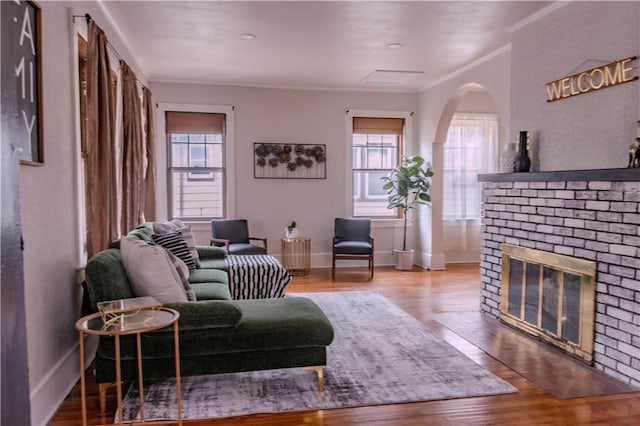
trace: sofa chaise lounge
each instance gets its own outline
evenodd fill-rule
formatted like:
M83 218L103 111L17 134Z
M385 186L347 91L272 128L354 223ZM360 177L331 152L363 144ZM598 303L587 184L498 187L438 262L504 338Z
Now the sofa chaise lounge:
M200 257L200 267L191 272L190 279L197 301L167 303L163 305L180 312L179 327L181 374L185 376L297 367L310 368L317 372L319 388L323 389L323 368L326 363L326 347L333 341L333 327L319 307L310 299L301 297L243 300L231 300L224 263L225 251L214 247L198 246L197 250ZM97 302L137 297L133 291L118 248L110 248L91 257L86 266L86 288L91 311L97 312ZM168 328L142 335L143 376L145 380L171 377L175 374L172 330ZM99 385L101 407L104 411L107 389L115 384L115 365L114 338L100 337L95 360L96 381ZM137 367L136 342L134 336L122 336L121 341L121 355L122 381L137 380ZM150 227L142 226L128 234L144 240L150 237Z

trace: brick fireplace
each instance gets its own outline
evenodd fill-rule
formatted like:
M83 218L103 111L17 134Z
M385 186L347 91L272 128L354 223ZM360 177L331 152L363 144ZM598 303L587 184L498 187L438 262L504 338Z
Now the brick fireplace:
M596 262L595 327L593 350L593 365L608 374L633 385L640 386L640 169L612 169L581 171L489 174L478 176L483 186L483 213L481 259L481 311L500 318L503 244L529 248Z

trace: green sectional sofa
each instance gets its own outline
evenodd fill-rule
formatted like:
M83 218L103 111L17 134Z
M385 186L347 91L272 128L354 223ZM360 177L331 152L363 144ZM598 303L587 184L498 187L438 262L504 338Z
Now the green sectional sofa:
M295 367L311 367L318 373L319 385L322 390L322 368L326 363L326 347L333 341L333 327L319 307L312 300L302 297L286 297L274 299L231 300L224 259L226 251L213 247L197 246L201 266L190 273L189 280L198 300L163 304L180 312L179 324L181 375L187 376ZM93 256L86 265L86 287L90 308L96 311L98 302L136 297L131 287L119 248L110 248ZM143 376L145 380L174 376L173 333L171 327L142 335ZM103 408L107 389L115 383L114 338L100 337L95 360L96 379L99 384L101 404ZM137 380L136 342L134 336L122 336L121 341L122 381ZM143 225L128 234L137 238L148 239L152 228Z

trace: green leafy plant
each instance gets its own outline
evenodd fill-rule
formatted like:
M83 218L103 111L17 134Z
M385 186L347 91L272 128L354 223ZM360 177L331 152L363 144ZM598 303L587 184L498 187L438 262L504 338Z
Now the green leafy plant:
M288 232L292 232L292 230L296 228L297 225L295 220L293 220L287 227Z
M407 219L407 212L415 208L419 205L428 204L431 200L430 196L431 180L433 173L430 167L425 165L425 160L420 156L411 156L403 159L400 165L393 169L389 175L381 178L384 182L383 189L387 191L388 195L388 209L400 208L403 214L404 222L402 251L406 251Z

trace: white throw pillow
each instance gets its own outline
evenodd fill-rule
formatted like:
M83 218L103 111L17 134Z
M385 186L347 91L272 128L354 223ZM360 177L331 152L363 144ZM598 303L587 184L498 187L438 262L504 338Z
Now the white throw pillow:
M139 297L144 296L152 296L162 303L181 302L189 301L184 286L168 251L161 246L128 237L122 237L120 246L123 264L135 295Z

